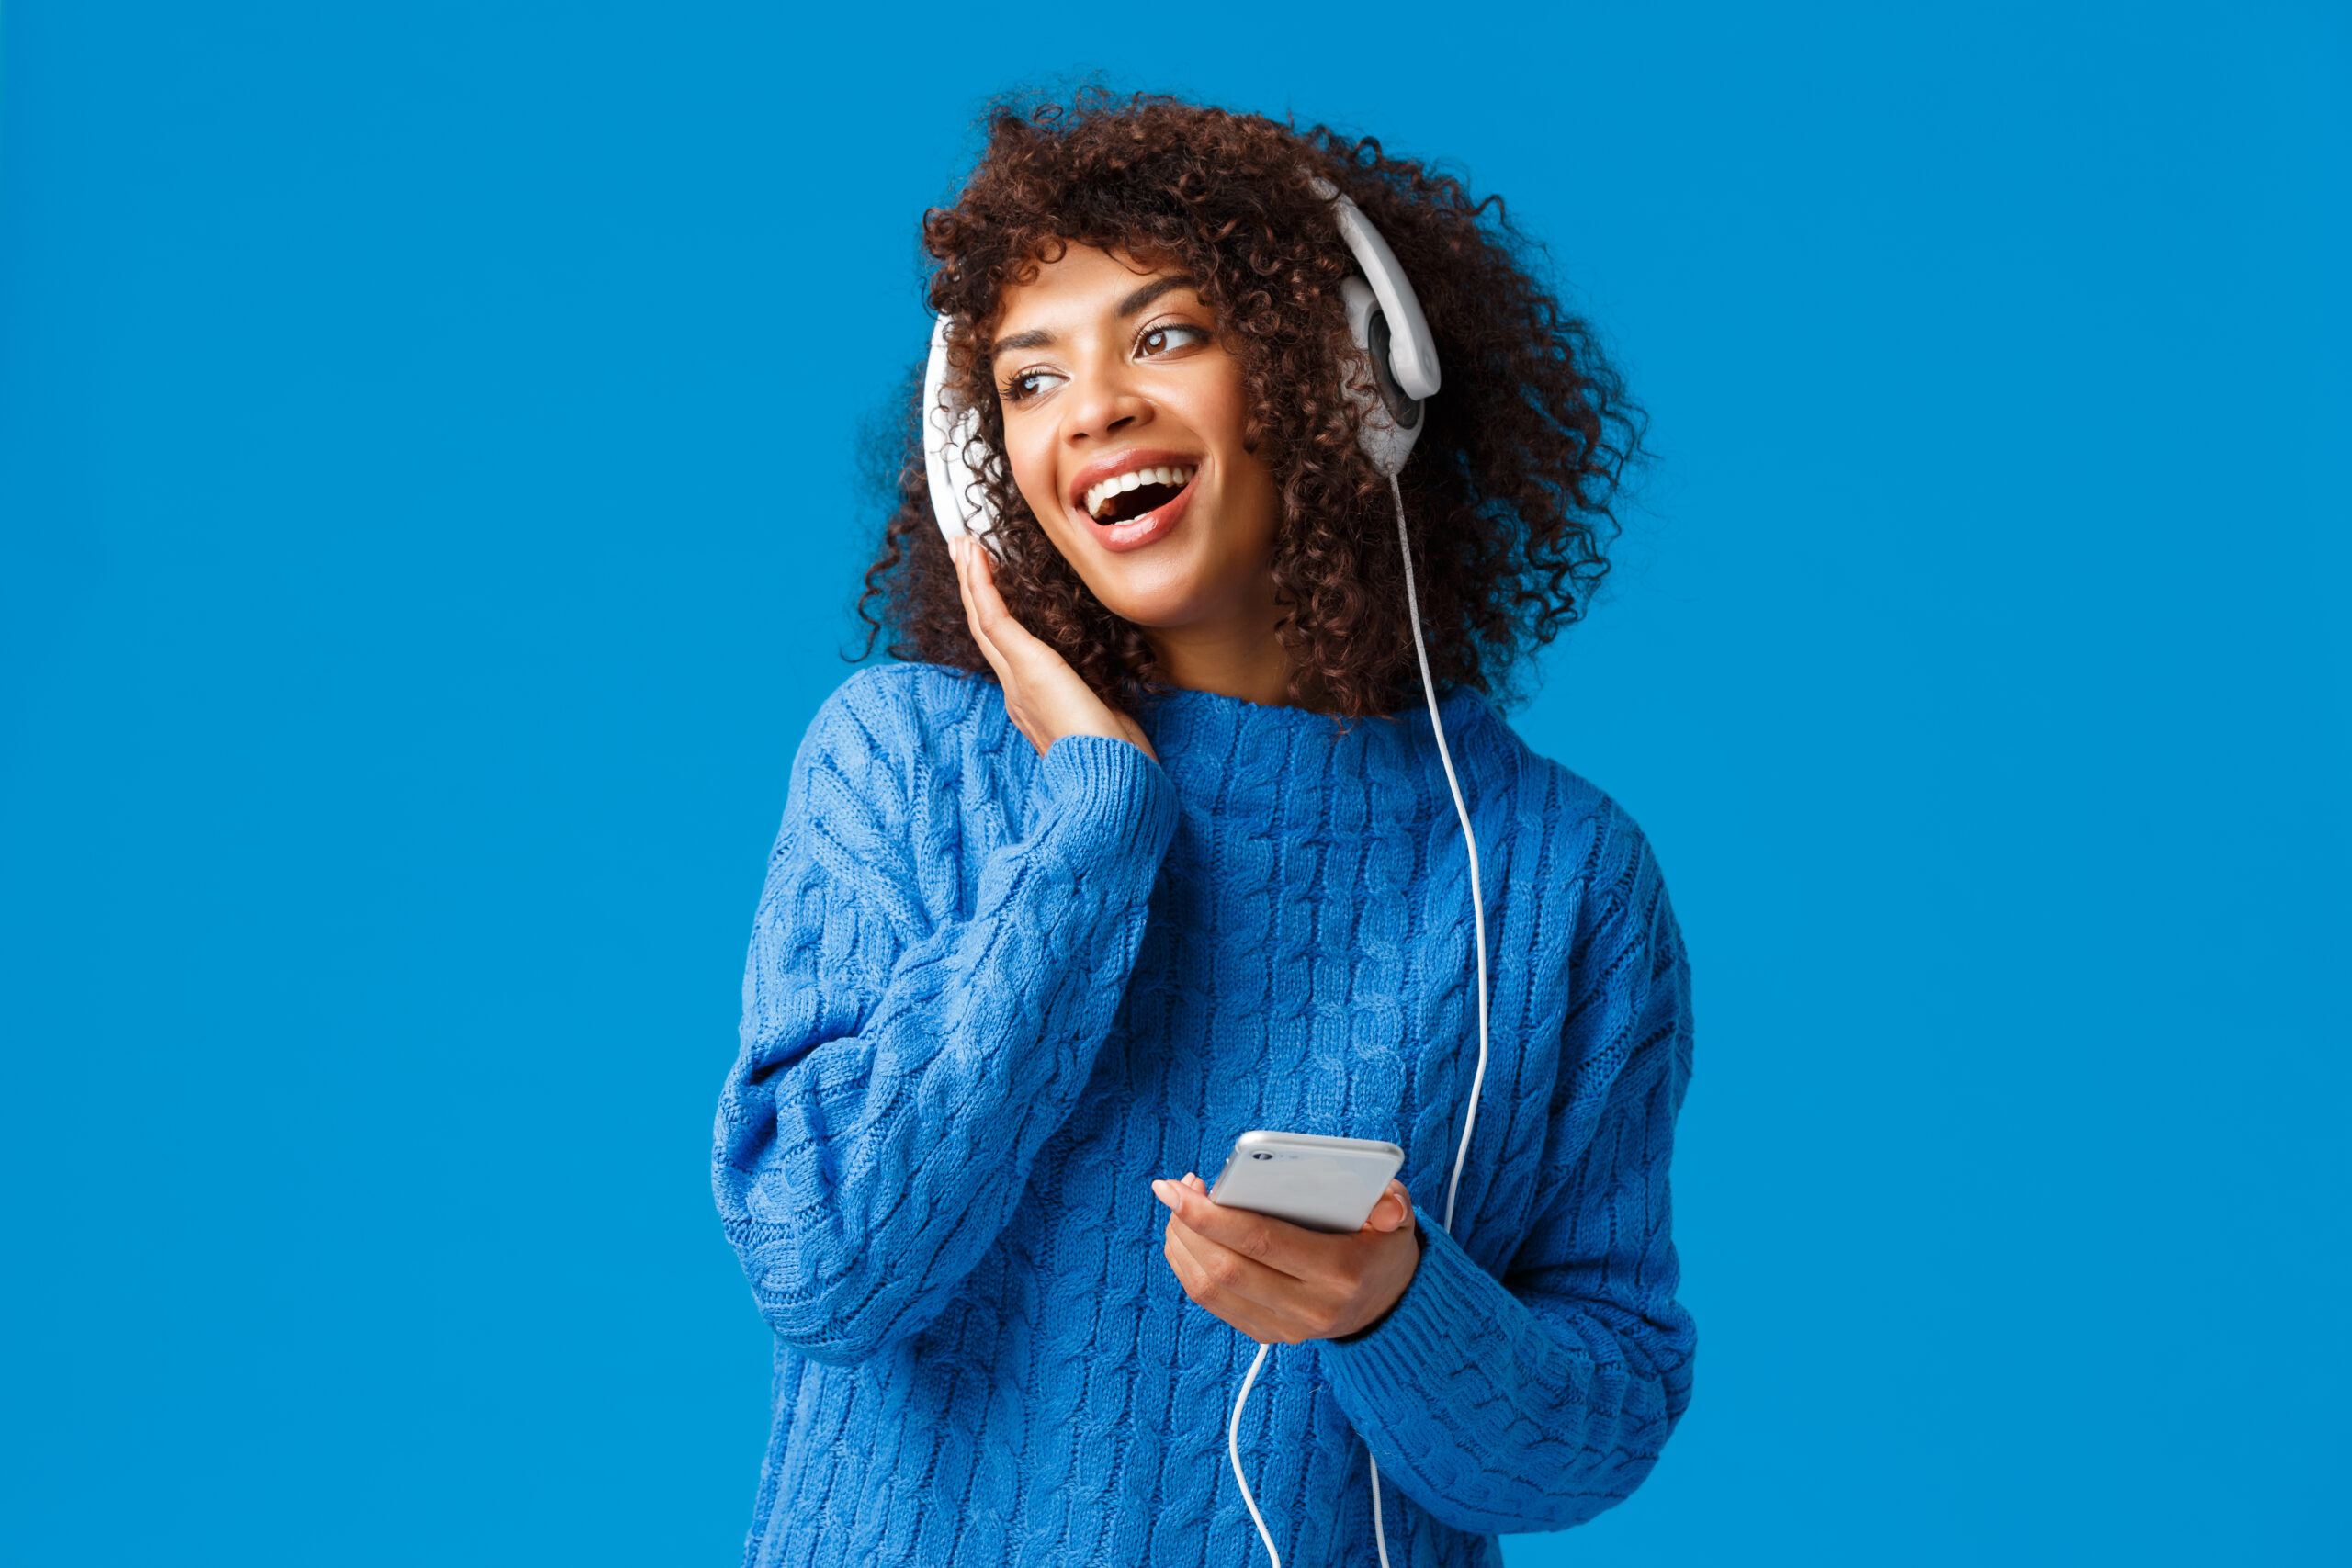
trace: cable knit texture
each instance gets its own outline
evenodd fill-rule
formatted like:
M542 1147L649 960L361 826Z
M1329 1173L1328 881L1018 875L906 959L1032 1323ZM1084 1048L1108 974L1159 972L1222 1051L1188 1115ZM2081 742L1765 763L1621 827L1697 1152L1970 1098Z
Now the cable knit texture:
M740 1056L722 1091L713 1158L717 1203L775 1341L772 1423L745 1558L752 1568L865 1563L1242 1566L1264 1559L1225 1455L1226 1419L1255 1345L1187 1299L1164 1261L1153 1178L1218 1170L1236 1134L1258 1127L1397 1142L1429 1245L1396 1309L1360 1340L1275 1347L1241 1424L1241 1455L1287 1568L1374 1562L1366 1445L1378 1459L1393 1563L1498 1564L1495 1533L1573 1526L1626 1496L1646 1474L1689 1398L1694 1327L1677 1302L1668 1163L1692 1056L1688 964L1657 866L1635 824L1592 784L1531 752L1476 691L1452 692L1442 712L1483 853L1492 970L1491 1064L1452 1237L1436 1228L1476 1055L1467 861L1425 711L1354 724L1202 693L1176 693L1140 716L1161 761L1112 739L1066 737L1042 759L1010 723L993 683L910 663L859 672L824 705L798 754L750 948Z

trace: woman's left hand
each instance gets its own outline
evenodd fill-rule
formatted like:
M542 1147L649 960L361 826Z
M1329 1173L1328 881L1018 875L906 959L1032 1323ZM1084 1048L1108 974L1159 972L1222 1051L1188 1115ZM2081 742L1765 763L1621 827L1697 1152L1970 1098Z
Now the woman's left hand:
M1292 1343L1351 1335L1384 1315L1398 1301L1418 1268L1419 1252L1407 1189L1393 1179L1364 1225L1353 1234L1327 1234L1212 1201L1200 1177L1188 1174L1182 1181L1155 1180L1152 1190L1170 1210L1163 1253L1190 1298L1255 1341Z
M992 557L977 540L967 537L952 542L950 548L971 634L998 677L1008 716L1042 757L1064 735L1090 735L1127 741L1158 761L1148 738L1132 716L1104 703L1058 652L1031 633L1011 614L995 585Z

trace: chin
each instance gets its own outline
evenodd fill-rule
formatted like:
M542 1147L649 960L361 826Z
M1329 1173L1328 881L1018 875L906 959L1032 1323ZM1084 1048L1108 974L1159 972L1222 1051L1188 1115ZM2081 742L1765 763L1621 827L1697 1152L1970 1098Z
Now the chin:
M1166 630L1186 626L1200 618L1200 608L1192 596L1181 593L1124 592L1096 592L1106 607L1120 618L1147 630Z
M1193 624L1212 614L1214 606L1230 598L1200 560L1190 553L1148 551L1103 563L1091 585L1105 606L1122 618L1146 629L1169 629Z

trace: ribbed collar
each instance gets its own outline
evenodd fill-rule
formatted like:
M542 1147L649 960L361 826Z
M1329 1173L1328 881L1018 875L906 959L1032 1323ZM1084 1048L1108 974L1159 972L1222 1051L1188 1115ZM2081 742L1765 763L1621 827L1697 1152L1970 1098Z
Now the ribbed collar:
M1268 706L1208 692L1175 689L1145 705L1138 717L1182 800L1193 807L1213 802L1218 815L1287 817L1332 787L1444 795L1445 788L1425 704L1382 717L1351 720L1344 734L1333 716L1290 706ZM1467 789L1474 774L1487 773L1510 733L1481 692L1458 685L1443 693L1439 703L1449 747Z

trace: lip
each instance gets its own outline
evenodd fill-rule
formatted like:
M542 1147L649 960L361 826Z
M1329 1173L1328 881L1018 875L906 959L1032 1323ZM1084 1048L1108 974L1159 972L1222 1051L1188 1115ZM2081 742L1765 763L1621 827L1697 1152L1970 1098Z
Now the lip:
M1189 505L1196 485L1188 483L1174 498L1151 512L1121 523L1107 525L1087 522L1091 538L1107 552L1121 553L1141 548L1165 536L1176 527Z
M1143 468L1167 465L1193 467L1197 476L1201 455L1166 450L1138 448L1096 457L1076 472L1066 494L1070 510L1091 526L1098 526L1084 507L1084 492L1100 482Z
M1172 532L1188 508L1204 464L1200 454L1140 448L1107 455L1090 462L1074 474L1069 493L1069 510L1083 526L1086 536L1110 553L1124 553L1147 547ZM1098 524L1086 511L1083 501L1085 491L1102 481L1145 467L1185 466L1193 469L1193 480L1186 484L1174 498L1149 513L1115 524Z

